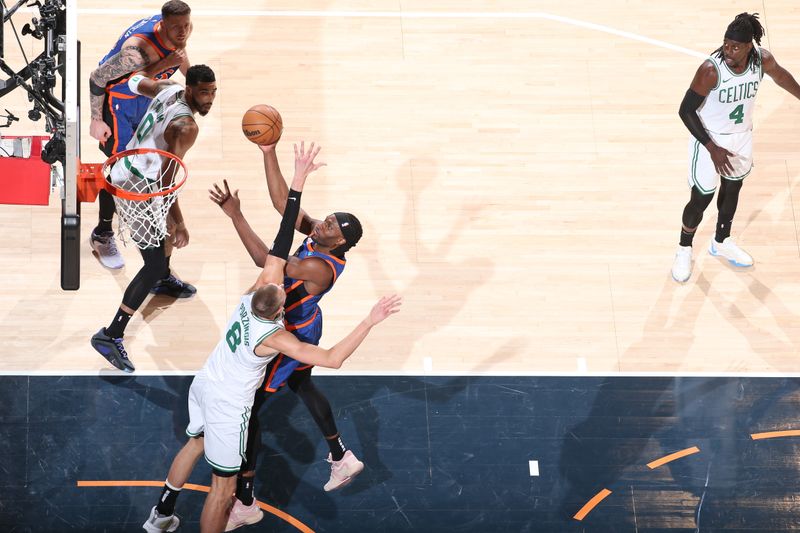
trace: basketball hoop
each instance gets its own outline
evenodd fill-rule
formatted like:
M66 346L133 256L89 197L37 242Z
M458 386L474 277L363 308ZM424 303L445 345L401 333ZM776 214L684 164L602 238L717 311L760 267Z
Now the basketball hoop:
M82 201L91 200L93 186L106 190L113 195L119 218L119 233L125 243L127 235L140 249L156 247L167 237L167 216L170 208L176 200L178 193L188 178L188 172L182 160L174 154L153 148L139 148L120 152L111 156L101 165L81 165L81 177L85 183L78 189Z

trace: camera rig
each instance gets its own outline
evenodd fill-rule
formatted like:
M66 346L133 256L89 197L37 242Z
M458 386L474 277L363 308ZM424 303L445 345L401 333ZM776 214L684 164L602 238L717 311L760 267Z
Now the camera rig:
M0 70L7 78L0 77L0 98L17 88L25 89L32 107L28 112L28 118L33 121L37 121L44 117L46 124L46 130L51 136L51 140L42 150L42 159L46 162L52 164L58 161L64 164L66 155L65 132L66 125L64 104L66 91L64 80L66 56L66 4L64 0L18 0L12 7L7 7L6 0L0 0L2 23L0 27ZM39 15L23 26L21 34L43 42L43 51L29 62L19 36L11 18L18 9L23 6L38 8ZM13 31L25 62L25 66L16 71L4 60L4 31L7 23ZM56 97L54 93L57 83L57 74L61 77L61 98ZM17 118L6 109L7 124L0 126L5 127Z

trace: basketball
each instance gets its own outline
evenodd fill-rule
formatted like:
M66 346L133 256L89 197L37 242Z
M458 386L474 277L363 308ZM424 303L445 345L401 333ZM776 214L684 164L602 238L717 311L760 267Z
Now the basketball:
M261 104L252 107L246 111L242 119L242 130L247 139L256 144L261 145L267 145L276 143L280 139L283 129L282 118L277 110L269 105Z

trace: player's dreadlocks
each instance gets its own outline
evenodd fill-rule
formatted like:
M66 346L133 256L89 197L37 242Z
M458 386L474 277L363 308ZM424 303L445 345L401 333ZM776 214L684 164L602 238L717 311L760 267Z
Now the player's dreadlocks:
M759 46L764 35L764 29L758 18L758 13L750 14L745 12L736 16L734 20L728 25L724 38L739 42L748 43L754 40ZM755 71L757 67L760 69L761 57L754 46L749 53L748 60L751 66L751 70ZM722 46L712 53L721 59L723 57Z

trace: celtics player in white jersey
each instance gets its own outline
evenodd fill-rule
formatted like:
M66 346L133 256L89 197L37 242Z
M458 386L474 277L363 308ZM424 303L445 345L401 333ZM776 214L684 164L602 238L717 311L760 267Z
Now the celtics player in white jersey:
M198 129L194 116L197 112L203 116L209 112L216 95L216 83L213 71L205 65L194 65L187 70L185 89L171 80L153 80L140 75L133 75L128 82L131 91L153 99L126 149L142 147L157 148L183 158L196 140ZM161 240L157 246L149 245L140 250L144 264L125 290L120 307L108 327L100 329L91 339L91 345L115 367L126 372L132 372L135 368L128 356L123 344L124 331L130 319L149 293L162 294L177 298L185 298L193 295L197 290L170 273L170 259L172 247L180 248L188 244L189 236L177 198L169 210L166 221L169 237ZM157 155L149 168L135 169L123 159L112 167L112 182L119 184L129 180L159 179L162 164L168 165Z
M692 136L689 143L689 170L688 179L691 197L683 212L680 242L672 268L672 277L679 282L688 281L692 270L692 243L696 231L719 183L717 199L718 216L715 236L709 245L709 254L727 259L734 266L749 267L753 265L753 258L737 245L730 236L731 228L744 178L750 174L753 165L752 146L752 116L756 95L764 73L768 74L779 86L800 100L800 86L791 74L777 62L769 51L759 46L764 30L758 19L758 14L741 13L728 25L722 45L699 67L681 104L679 114Z
M181 522L174 514L176 499L202 454L212 468L212 482L201 516L200 531L204 533L221 532L225 529L233 502L237 474L244 459L250 413L256 389L263 382L267 365L278 353L283 353L303 363L338 369L367 336L371 328L399 310L400 298L396 296L381 298L362 322L348 335L329 349L302 342L282 327L283 307L286 297L283 287L284 272L300 207L301 192L307 176L324 164L313 162L320 149L312 147L307 153L303 143L295 148L295 173L288 195L279 231L262 271L255 283L240 300L229 321L218 344L193 381L189 393L189 409L190 419L186 432L190 439L174 459L160 497L143 526L147 532L175 531Z

